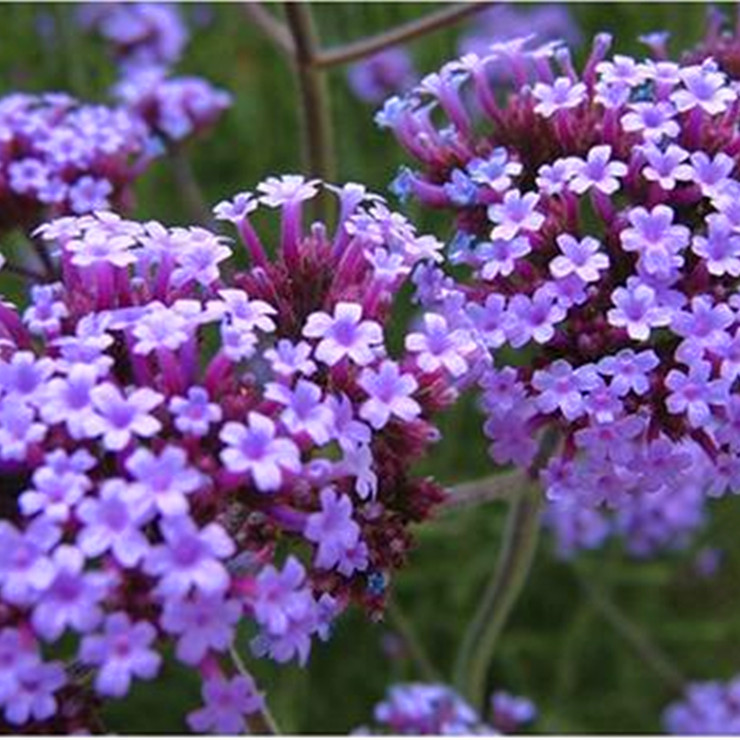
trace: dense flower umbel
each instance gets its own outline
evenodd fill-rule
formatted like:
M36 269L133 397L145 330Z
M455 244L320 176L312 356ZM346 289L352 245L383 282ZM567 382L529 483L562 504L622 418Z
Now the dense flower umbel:
M498 735L497 731L483 722L476 711L452 689L443 684L410 683L393 685L388 691L385 699L374 708L374 719L378 726L369 729L361 728L354 734L438 735Z
M125 2L108 2L104 3L86 3L80 9L80 22L87 28L96 32L109 43L118 62L126 73L144 67L169 67L178 61L188 40L188 32L175 3Z
M122 108L112 108L101 105L83 105L66 94L49 94L44 95L12 94L0 100L0 230L37 224L42 218L68 214L82 214L114 206L126 206L131 197L130 186L151 159L148 130L139 118Z
M0 639L22 646L10 663L0 662L0 705L9 724L46 721L59 711L60 688L71 681L58 662L44 662L45 647L72 633L79 637L78 661L95 671L94 686L102 696L122 696L133 680L154 678L161 664L160 646L170 640L180 661L197 668L205 682L206 709L191 716L193 728L233 732L259 704L251 688L231 677L221 656L232 645L237 621L245 614L252 622L253 652L280 662L307 659L314 635L326 639L332 619L352 600L379 614L389 573L401 564L410 544L409 523L423 519L443 494L433 482L412 478L409 467L439 435L428 418L454 399L448 367L425 365L413 351L393 360L385 349L384 330L395 295L416 264L438 259L439 242L415 234L410 224L357 184L335 189L342 215L333 235L319 222L303 230L302 205L319 193L319 182L288 176L268 179L257 190L216 206L216 217L235 224L253 267L228 273L229 241L199 227L173 228L124 220L110 212L57 220L38 229L41 237L57 245L63 282L48 287L49 320L5 303L0 314L0 452L6 520L0 523ZM258 207L282 211L280 246L272 261L250 219ZM284 548L292 542L310 556L304 562Z
M735 735L740 733L740 676L726 683L715 681L693 683L688 685L682 701L671 704L664 713L663 722L666 732L675 735Z
M160 68L151 67L130 73L116 85L114 92L117 98L143 119L152 130L167 141L179 141L200 132L215 123L231 104L231 97L228 93L213 86L206 80L196 77L168 77Z
M528 467L535 456L537 433L545 426L557 428L562 444L541 476L551 499L592 507L621 508L637 495L662 493L693 464L684 447L689 440L699 446L711 463L698 488L717 496L740 487L740 459L738 455L740 310L740 246L738 96L735 87L712 62L690 66L624 57L604 58L611 39L599 35L581 76L575 72L566 49L551 45L528 52L526 38L494 46L488 57L466 56L425 79L409 99L389 101L378 118L421 163L420 172L405 171L396 184L401 193L413 194L426 206L449 210L459 230L450 247L450 260L467 266L468 277L453 281L430 268L417 273L418 298L452 327L473 332L495 360L479 376L493 460ZM489 62L506 58L518 91L498 101L485 73ZM465 101L474 100L483 112L487 133L479 134ZM440 128L432 120L438 106L449 122Z

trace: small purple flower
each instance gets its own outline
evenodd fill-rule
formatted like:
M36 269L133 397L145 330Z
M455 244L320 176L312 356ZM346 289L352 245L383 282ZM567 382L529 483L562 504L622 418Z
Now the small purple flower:
M666 407L671 414L686 414L691 427L698 428L706 424L711 418L710 404L725 404L728 390L728 384L724 379L710 380L712 370L709 362L697 362L690 367L688 374L673 368L666 377L666 387L671 391L666 400Z
M103 483L97 496L85 498L77 507L76 514L83 526L77 537L77 542L80 549L86 556L93 558L110 551L121 565L128 568L136 566L149 551L149 541L139 528L144 524L149 506L149 502L140 498L133 486L122 480L111 479Z
M647 285L638 282L634 282L626 287L619 287L614 290L611 295L614 307L607 312L608 321L612 326L625 328L630 338L641 341L646 341L649 337L652 329L657 327L668 326L672 317L672 311L658 304L655 290Z
M480 271L482 279L492 280L499 275L505 277L511 275L515 268L516 260L530 253L532 248L529 240L524 234L511 239L496 239L490 242L483 242L478 245L475 251L476 258L483 261L483 265Z
M507 240L512 239L522 231L537 231L545 221L545 216L536 210L539 200L539 196L532 192L522 195L519 190L507 190L502 203L492 204L488 209L488 218L497 225L492 230L490 236L492 240L502 239Z
M162 628L171 634L179 636L176 649L177 659L190 665L196 665L201 662L210 649L223 653L232 643L235 633L235 627L242 615L242 607L237 600L224 598L221 594L206 594L198 591L188 598L179 598L169 599L165 602L161 622Z
M641 151L647 162L642 171L643 176L648 180L656 182L665 190L673 190L676 186L678 181L687 182L693 179L693 169L686 161L690 154L684 149L674 144L670 144L664 149L651 142L642 147Z
M109 577L99 572L84 572L85 559L81 551L69 545L61 545L53 552L52 559L55 570L54 578L42 593L33 611L31 620L36 633L47 641L52 642L58 639L69 626L79 633L89 632L95 628L102 618L101 603L108 591Z
M637 353L630 349L622 349L616 355L603 357L598 364L599 372L612 378L610 386L619 396L623 396L631 391L638 395L643 395L648 392L650 386L649 373L659 366L659 359L653 350L647 350Z
M278 403L285 407L281 413L280 418L286 429L293 435L306 434L319 446L326 444L331 437L334 421L331 409L322 397L322 390L318 385L300 378L293 389L279 383L268 383L265 388L265 397Z
M253 679L247 676L240 675L229 679L219 676L208 679L203 683L202 695L205 706L189 714L187 720L190 727L197 733L211 732L220 735L242 735L246 728L245 716L259 711L263 704L262 695L257 692Z
M609 258L604 252L600 251L601 245L597 240L591 237L585 237L580 241L568 234L562 234L555 239L562 254L555 257L550 264L550 271L554 278L564 278L574 273L582 280L586 282L594 282L599 280L601 271L609 268Z
M89 635L82 639L79 654L80 660L86 664L99 667L94 682L96 691L104 696L123 697L128 693L133 678L152 680L157 674L162 662L161 656L151 648L157 636L155 628L147 621L140 621L132 623L130 618L125 612L117 612L108 616L105 621L102 634Z
M538 407L547 414L559 409L567 420L572 421L581 416L585 410L583 398L583 392L595 389L598 384L598 378L593 365L584 365L574 370L568 361L557 359L545 370L536 370L533 376L532 385L539 393L536 402Z
M418 388L418 384L413 375L401 372L398 364L390 360L384 360L378 371L368 368L364 369L358 378L358 384L370 397L360 406L360 416L371 424L376 429L382 429L389 421L392 415L404 421L411 421L421 413L421 407L411 396Z
M55 693L67 683L63 664L58 661L47 663L33 661L20 666L17 676L17 687L13 694L8 701L5 708L5 718L10 724L18 726L26 725L30 721L43 721L48 719L56 713L58 705Z
M727 275L734 277L740 276L740 236L735 232L727 218L719 214L713 214L707 217L708 231L706 236L698 235L694 236L692 243L692 251L704 259L707 269L711 275L720 277Z
M451 329L448 325L447 320L441 314L428 313L424 314L424 333L408 333L405 342L405 348L412 353L418 353L416 360L419 367L425 372L430 373L442 368L446 369L453 377L459 377L467 372L469 368L468 360L476 349L476 345L468 331L464 329Z
M566 77L559 77L550 85L540 82L536 83L532 91L533 96L539 101L533 110L546 118L550 118L557 111L575 108L586 99L586 85L581 82L575 82Z
M573 176L568 187L574 192L580 195L593 188L607 195L611 195L618 191L620 186L619 179L627 174L628 169L624 162L612 161L612 147L608 145L601 145L590 148L586 160L574 160L573 167Z
M728 86L725 75L717 70L713 64L705 64L688 67L681 69L679 74L684 87L677 90L671 94L671 100L679 112L700 108L709 115L717 115L723 113L737 97L736 92Z
M357 546L360 534L360 527L352 518L353 509L351 499L346 495L338 496L334 488L328 487L322 490L320 496L321 510L308 516L303 533L306 538L317 545L314 566L320 568L331 569L341 562L348 552Z
M291 204L311 199L318 193L317 186L318 180L306 181L304 177L299 175L286 175L279 178L271 177L258 185L258 189L262 194L259 198L260 202L272 208L279 207L285 204Z
M258 489L264 492L277 490L282 484L284 471L296 473L301 469L300 452L296 444L289 438L277 437L275 424L271 419L257 412L250 412L248 416L248 426L234 422L226 422L220 433L220 438L227 446L221 453L221 460L229 471L236 473L250 472Z
M99 418L99 429L103 436L103 444L109 451L119 451L125 448L135 435L142 437L152 437L160 431L162 425L150 412L161 404L164 399L162 395L148 388L138 388L126 397L113 383L105 383L93 389L90 394Z
M274 373L281 376L290 377L297 373L309 377L315 373L318 368L311 358L312 348L310 344L304 341L300 341L295 344L288 339L280 339L274 347L265 351L264 356L271 364Z
M305 592L303 588L306 576L304 566L292 555L287 558L281 573L272 565L265 566L258 575L255 582L255 593L252 604L255 618L259 624L265 627L273 634L284 634L289 628L291 615L301 613L305 605Z
M555 325L564 319L566 315L565 309L557 302L551 292L544 287L538 289L531 298L525 295L517 294L510 300L507 313L506 326L506 334L512 346L516 348L522 347L532 340L540 344L548 342L554 335Z
M131 487L135 495L141 498L149 510L156 510L164 516L175 516L186 514L189 508L187 496L197 490L204 483L201 474L193 468L188 466L188 459L184 450L168 444L158 456L143 448L137 449L126 461L126 469L133 476L134 482Z
M234 543L220 524L212 523L199 530L194 522L187 515L160 520L159 526L165 542L151 549L144 563L144 569L148 574L159 577L158 592L167 597L184 596L192 586L205 593L220 593L226 590L230 581L228 572L221 561L234 553Z
M723 192L731 180L730 176L735 168L735 160L724 152L718 152L712 159L704 152L698 151L691 154L691 167L693 176L692 181L701 187L702 192L705 197L713 198Z
M208 393L203 387L193 386L188 389L186 397L177 396L171 399L168 407L170 412L175 416L174 425L181 433L201 437L207 435L211 425L220 422L222 418L222 411L219 405L210 402Z
M346 356L359 365L366 365L372 362L383 343L383 334L381 326L376 321L362 320L362 306L356 303L340 302L336 304L333 316L323 312L314 312L308 318L303 331L303 336L321 339L315 350L316 359L332 367Z
M537 709L532 701L524 697L515 696L505 691L496 691L492 695L490 700L492 723L497 730L504 734L511 734L519 730L521 726L533 722L537 716Z
M674 120L676 113L674 106L665 100L656 102L642 102L634 103L629 106L630 110L621 117L620 122L623 130L630 133L635 132L640 132L645 140L658 142L664 137L674 139L680 134L680 127L678 122Z
M99 420L94 410L91 393L98 383L99 371L93 364L74 363L68 369L65 377L54 377L47 383L43 393L44 402L40 409L42 418L49 424L65 424L67 430L74 439L81 439L98 434Z
M348 71L348 79L350 86L357 97L366 103L379 103L393 94L402 92L413 83L414 75L413 64L409 53L406 49L399 47L391 47L371 56L364 60L351 66Z

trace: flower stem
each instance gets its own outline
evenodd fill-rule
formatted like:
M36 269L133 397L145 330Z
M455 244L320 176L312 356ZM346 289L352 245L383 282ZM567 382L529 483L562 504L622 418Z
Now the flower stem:
M673 690L679 693L683 691L686 681L681 672L661 649L655 644L642 627L631 620L617 605L604 590L593 584L580 570L574 569L578 580L593 607L598 611L605 620L623 639L629 645L644 664L650 668Z
M313 61L314 66L322 68L345 64L372 55L389 47L404 43L437 30L444 28L484 9L492 4L484 2L472 2L468 3L456 3L435 11L386 31L360 40L322 51Z
M303 124L303 151L304 167L310 176L317 177L327 182L333 182L335 165L334 160L330 96L329 88L324 72L314 67L314 62L320 50L320 44L312 9L311 2L286 2L285 6L286 16L295 47L295 58L297 79L301 101ZM324 198L317 198L317 216L324 221L327 202Z
M489 476L481 479L458 484L449 488L447 497L440 505L440 512L451 513L461 509L492 501L504 501L511 500L526 482L526 475L517 469L513 469Z
M250 724L249 728L252 733L259 735L282 735L281 731L274 717L270 711L266 701L264 701L261 710L250 718ZM236 649L232 646L229 652L233 663L239 673L244 676L251 679L251 675L241 658Z
M543 500L538 479L539 472L551 455L557 442L557 432L549 428L542 438L539 451L523 486L511 502L497 563L493 575L486 588L465 634L457 656L453 677L456 688L476 707L482 708L484 703L487 673L500 635L527 579L536 551L540 527L540 516Z
M295 47L291 33L287 26L268 10L259 2L253 2L249 1L241 4L244 13L274 44L279 50L291 58L295 55Z

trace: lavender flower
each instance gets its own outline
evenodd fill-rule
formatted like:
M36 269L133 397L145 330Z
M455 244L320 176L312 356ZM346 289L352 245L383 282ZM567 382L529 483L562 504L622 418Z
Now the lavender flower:
M250 677L238 676L228 679L217 675L203 684L203 693L204 707L188 714L188 723L195 732L201 733L210 732L221 735L234 735L243 733L246 726L245 716L257 712L262 706L263 701Z

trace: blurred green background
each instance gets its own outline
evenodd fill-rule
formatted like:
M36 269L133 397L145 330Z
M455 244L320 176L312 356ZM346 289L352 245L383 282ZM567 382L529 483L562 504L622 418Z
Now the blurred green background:
M548 539L541 542L535 569L502 639L490 676L490 686L530 696L542 713L534 731L554 733L659 732L661 710L673 697L670 688L605 621L578 583L573 566L555 560ZM212 203L252 186L268 174L300 171L299 111L292 73L286 61L249 21L239 4L197 4L184 9L194 35L178 71L203 76L234 94L234 106L211 132L189 148L192 165L208 202ZM580 559L578 568L609 594L690 679L728 678L740 669L738 499L714 505L712 524L689 551L642 563L628 558L616 547ZM357 612L342 618L330 643L316 646L307 670L251 663L284 730L297 733L344 732L370 720L372 707L391 682L422 678L406 651L393 658L386 649L393 624L374 624ZM491 503L447 516L418 530L418 545L406 569L392 585L395 597L442 676L448 676L460 635L495 561L505 505ZM104 100L116 73L101 41L83 36L75 24L73 5L4 4L0 51L1 92L65 90L83 99ZM343 67L330 72L339 180L361 181L382 192L405 159L391 136L374 128L371 108L356 100L347 88ZM586 40L600 30L614 33L616 52L645 53L636 36L653 30L669 29L673 56L697 41L702 33L706 6L693 4L584 4L569 6ZM126 702L109 702L106 709L110 730L119 733L184 732L183 714L198 704L198 681L171 663L156 683L140 685ZM424 468L449 484L490 474L474 402L468 400L440 422L446 441ZM327 3L314 6L323 44L327 45L353 40L432 10L434 5L380 3ZM136 216L174 223L190 222L166 160L161 160L139 182ZM409 46L419 73L431 72L454 56L462 25L425 37ZM724 549L726 556L717 576L701 580L692 567L695 551L708 544ZM412 212L422 228L437 229L437 225Z

